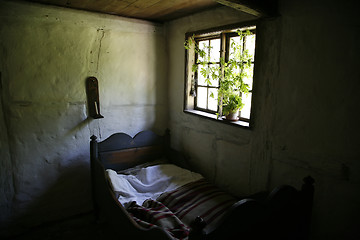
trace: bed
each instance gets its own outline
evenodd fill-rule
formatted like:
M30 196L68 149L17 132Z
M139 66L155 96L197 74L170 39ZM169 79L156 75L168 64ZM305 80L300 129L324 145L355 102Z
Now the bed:
M263 191L247 196L235 196L221 189L206 179L200 174L192 171L187 164L187 159L184 155L170 148L170 133L168 129L163 136L150 131L143 131L132 137L124 133L116 133L99 143L96 136L91 136L90 147L92 192L95 216L99 224L106 227L106 232L121 239L261 239L273 237L277 239L307 239L309 235L309 230L314 189L314 180L309 176L304 178L302 188L298 190L288 185L282 185L270 191Z

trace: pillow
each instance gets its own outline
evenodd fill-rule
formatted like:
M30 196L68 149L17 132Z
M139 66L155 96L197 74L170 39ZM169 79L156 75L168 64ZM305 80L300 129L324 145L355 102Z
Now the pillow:
M137 165L131 168L126 169L118 171L116 172L119 174L132 175L136 175L140 170L149 166L157 165L162 164L168 163L168 160L165 158L161 158L156 160L144 163Z

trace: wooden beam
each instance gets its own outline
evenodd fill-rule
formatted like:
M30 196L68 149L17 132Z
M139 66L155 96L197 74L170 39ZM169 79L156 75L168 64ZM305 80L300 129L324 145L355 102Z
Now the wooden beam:
M276 15L276 0L214 0L217 2L221 4L238 10L252 15L258 17L265 17L272 16Z

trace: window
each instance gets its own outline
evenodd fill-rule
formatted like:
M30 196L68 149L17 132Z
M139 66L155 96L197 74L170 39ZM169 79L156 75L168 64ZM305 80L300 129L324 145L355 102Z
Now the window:
M206 33L188 33L186 36L185 46L187 55L186 73L185 102L185 111L218 120L244 126L249 126L251 109L253 78L254 65L256 26L247 26L244 27L210 31ZM228 117L230 112L234 117Z

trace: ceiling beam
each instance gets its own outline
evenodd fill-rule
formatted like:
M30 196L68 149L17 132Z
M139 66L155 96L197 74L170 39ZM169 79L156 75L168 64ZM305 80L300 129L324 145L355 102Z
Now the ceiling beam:
M276 0L214 0L217 2L221 4L238 10L255 16L258 17L267 17L276 15Z

